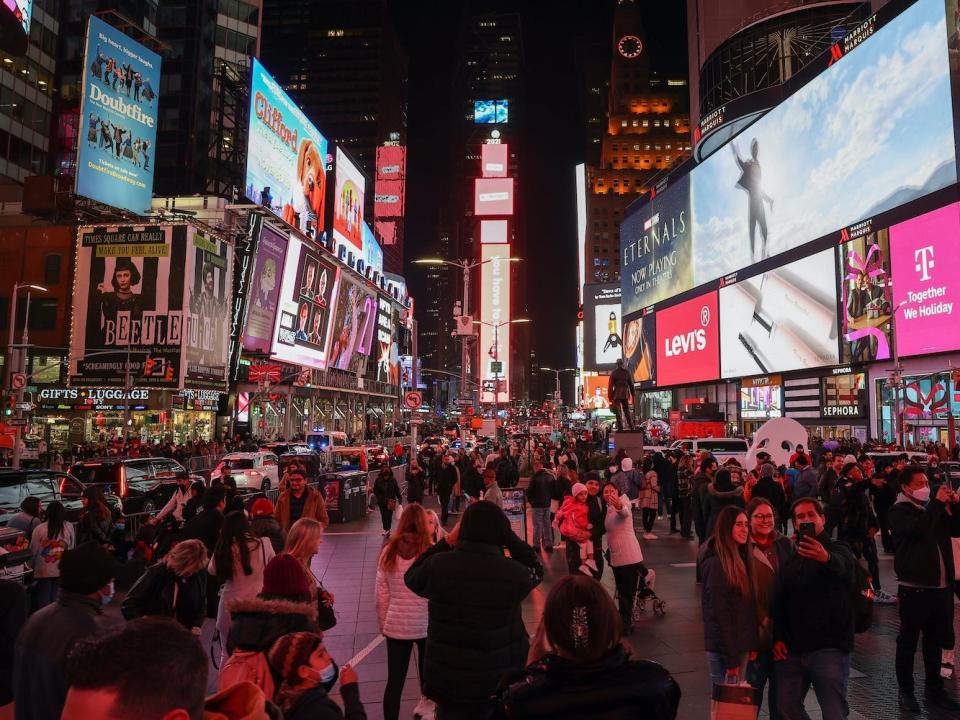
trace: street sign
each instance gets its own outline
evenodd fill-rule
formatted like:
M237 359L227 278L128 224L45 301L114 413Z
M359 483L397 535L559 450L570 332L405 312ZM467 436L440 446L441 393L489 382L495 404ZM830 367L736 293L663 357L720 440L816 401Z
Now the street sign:
M27 382L27 376L23 373L18 373L11 374L11 388L14 390L18 390L22 389L26 386Z
M423 421L422 416L417 413L412 413L410 419L410 426L418 426L422 425Z
M491 361L490 366L490 372L496 375L502 374L503 370L503 361Z
M405 407L412 410L416 410L420 408L423 401L422 394L417 391L409 391L404 394L404 403Z
M16 409L20 411L31 411L33 408L33 404L30 402L17 402L16 405Z
M10 418L6 421L9 426L25 426L29 423L26 418Z
M454 400L454 403L459 407L463 407L472 406L473 402L472 398L467 398L459 397Z

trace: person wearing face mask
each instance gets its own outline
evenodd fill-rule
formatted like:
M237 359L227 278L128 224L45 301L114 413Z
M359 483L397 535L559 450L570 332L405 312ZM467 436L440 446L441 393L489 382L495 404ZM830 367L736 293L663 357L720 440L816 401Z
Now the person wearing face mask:
M349 665L339 668L324 646L322 635L309 632L295 632L283 636L274 643L268 654L268 661L273 672L281 681L275 700L282 712L285 720L365 720L367 716L360 700L357 674ZM344 703L344 711L328 695L340 677L340 693Z
M30 617L19 634L14 647L13 685L16 718L59 719L67 695L66 659L73 647L81 640L94 635L104 628L102 606L110 602L114 594L113 583L120 566L111 553L95 542L89 541L63 553L60 560L60 588L57 600Z
M178 472L177 479L177 488L168 501L156 516L147 521L151 524L156 524L161 522L170 516L178 525L185 520L184 515L184 509L191 497L190 489L191 487L191 479L189 475L186 471Z
M941 484L932 500L929 480L923 468L918 465L908 465L901 472L899 478L901 492L888 514L888 521L895 543L895 569L899 583L898 600L900 627L897 640L896 665L900 708L909 712L920 712L920 707L914 694L914 658L921 632L923 636L922 651L925 674L925 703L960 712L960 704L947 693L940 673L941 649L949 646L953 621L954 561L951 537L960 537L960 498L948 484Z

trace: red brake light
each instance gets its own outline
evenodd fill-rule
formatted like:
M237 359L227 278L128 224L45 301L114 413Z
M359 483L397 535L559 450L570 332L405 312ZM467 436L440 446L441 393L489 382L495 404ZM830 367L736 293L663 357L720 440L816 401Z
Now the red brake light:
M61 478L59 485L59 489L58 492L62 495L65 491L67 486L66 479L67 478Z

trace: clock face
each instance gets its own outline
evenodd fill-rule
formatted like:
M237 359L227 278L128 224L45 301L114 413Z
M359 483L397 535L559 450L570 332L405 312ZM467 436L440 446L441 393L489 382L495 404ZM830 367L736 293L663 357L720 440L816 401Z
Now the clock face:
M620 54L625 58L632 59L637 57L641 54L643 47L641 40L637 37L633 35L626 35L619 40L617 48Z

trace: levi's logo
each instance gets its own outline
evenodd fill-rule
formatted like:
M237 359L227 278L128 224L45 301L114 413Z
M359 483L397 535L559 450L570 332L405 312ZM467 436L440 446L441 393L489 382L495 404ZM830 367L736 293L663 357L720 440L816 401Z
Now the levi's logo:
M673 357L694 351L703 351L706 347L706 331L703 329L697 329L684 334L679 334L664 340L664 352L667 357Z

